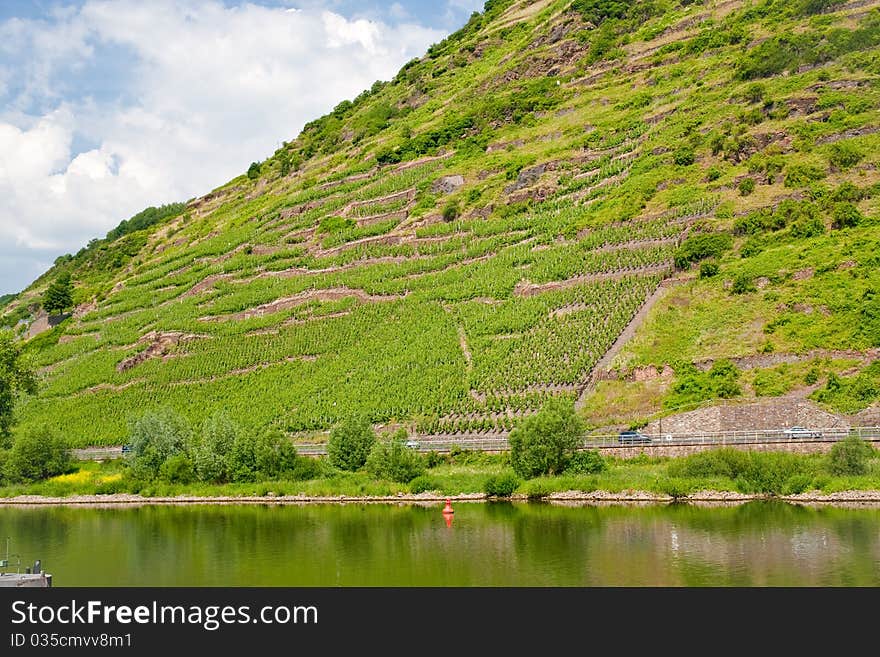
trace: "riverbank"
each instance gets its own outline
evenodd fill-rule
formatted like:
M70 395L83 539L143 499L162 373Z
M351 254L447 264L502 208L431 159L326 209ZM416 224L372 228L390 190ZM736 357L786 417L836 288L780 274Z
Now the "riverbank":
M665 504L674 502L687 503L736 504L759 500L774 499L791 503L810 504L843 505L861 504L880 505L880 490L850 490L824 494L820 490L788 495L774 495L705 490L678 497L648 491L630 490L615 492L597 490L589 492L570 490L551 493L537 498L522 494L514 494L508 498L494 498L482 493L473 493L453 495L440 495L432 493L400 493L393 495L363 496L331 495L312 496L303 494L291 495L271 495L213 496L207 495L145 496L134 494L74 495L59 497L36 495L22 495L0 499L0 506L75 506L108 507L154 505L237 505L250 504L275 505L354 504L386 504L390 503L424 505L444 504L447 499L453 502L531 501L581 503L587 504L628 503Z

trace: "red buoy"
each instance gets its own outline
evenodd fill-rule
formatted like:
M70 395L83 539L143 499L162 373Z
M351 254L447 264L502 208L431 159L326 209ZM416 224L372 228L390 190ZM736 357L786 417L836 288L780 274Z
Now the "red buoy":
M453 514L454 512L449 498L446 499L446 504L442 511L443 514Z

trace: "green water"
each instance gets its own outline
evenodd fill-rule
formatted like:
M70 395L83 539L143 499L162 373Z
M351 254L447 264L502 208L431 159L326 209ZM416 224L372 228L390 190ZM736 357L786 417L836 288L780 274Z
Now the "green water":
M632 586L770 585L775 586L880 586L880 508L808 508L778 503L756 502L734 507L708 508L688 506L560 506L548 504L457 504L449 527L436 504L429 507L399 505L197 506L146 506L134 508L0 507L0 539L9 535L24 564L39 558L58 586Z

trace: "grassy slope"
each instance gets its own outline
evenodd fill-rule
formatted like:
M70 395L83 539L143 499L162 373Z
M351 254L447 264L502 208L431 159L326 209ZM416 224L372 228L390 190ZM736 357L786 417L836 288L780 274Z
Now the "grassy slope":
M734 247L719 256L720 275L674 286L616 362L623 378L636 366L755 354L877 347L877 337L864 315L865 302L880 288L877 152L878 101L877 12L872 5L826 7L826 13L808 16L799 4L763 2L654 3L656 14L632 15L615 36L612 22L592 30L581 13L560 0L526 7L501 1L396 76L310 125L263 164L257 179L242 176L189 205L184 213L59 265L72 271L82 306L74 319L32 341L30 350L45 379L41 394L21 408L22 425L46 422L60 428L74 445L120 442L131 417L154 405L171 405L197 423L215 410L226 410L247 426L274 424L293 432L323 429L350 411L363 411L379 422L411 420L424 432L500 429L553 393L575 397L579 384L665 274L679 242L691 233L734 230L736 219L795 195L814 206L825 234L798 238L789 227L734 239ZM601 386L586 407L600 424L608 391L628 399L613 419L624 422L656 411L668 391L622 381ZM787 32L824 36L834 48L802 48L802 59L771 72L754 69L768 36ZM833 192L848 180L860 190L858 226L833 231ZM55 273L53 269L6 306L7 315L33 304ZM151 357L125 370L119 364L147 349L155 332L175 332ZM465 184L449 194L436 189L435 180L461 174ZM743 276L762 287L734 295L726 286ZM831 358L823 372L854 372L852 362ZM811 181L793 174L806 163L818 172ZM755 190L745 197L738 189L744 177L755 179ZM839 166L841 143L856 159ZM764 250L742 258L748 239ZM528 284L540 286L531 297L518 294ZM827 62L809 59L818 51L832 53Z

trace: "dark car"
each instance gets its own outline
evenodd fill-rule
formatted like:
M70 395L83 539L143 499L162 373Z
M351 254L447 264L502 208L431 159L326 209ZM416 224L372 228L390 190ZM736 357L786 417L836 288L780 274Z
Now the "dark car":
M619 433L619 442L624 443L649 443L653 441L651 437L634 430L627 430Z

